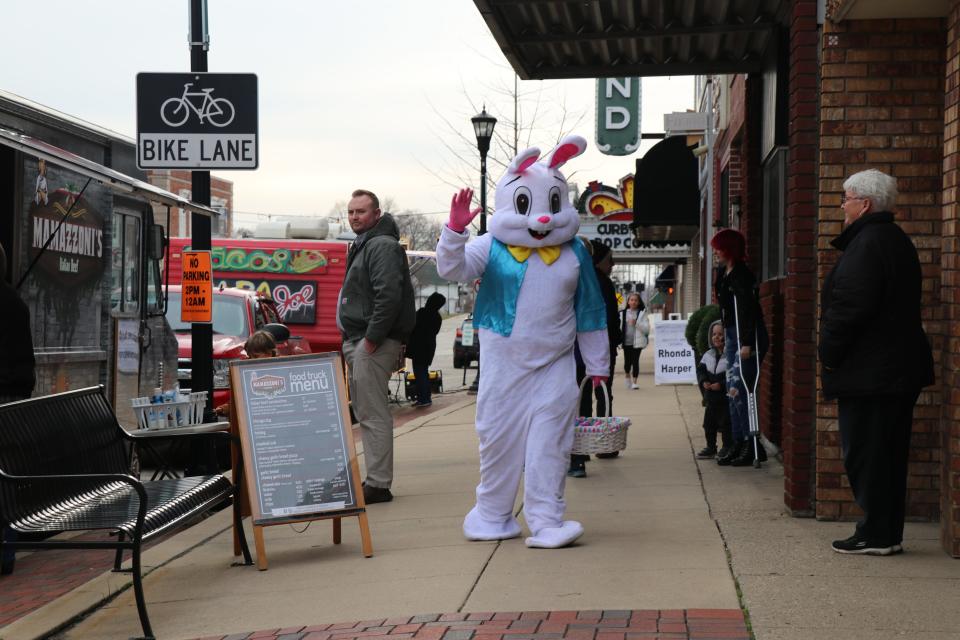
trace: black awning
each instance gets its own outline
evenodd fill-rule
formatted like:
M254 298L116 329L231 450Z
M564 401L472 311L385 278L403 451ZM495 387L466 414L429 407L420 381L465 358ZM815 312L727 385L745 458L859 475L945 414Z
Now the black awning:
M669 287L674 286L676 278L675 270L675 265L669 265L659 274L655 280L655 286L660 289L664 290Z
M700 218L700 202L698 162L683 137L678 136L665 139L654 146L641 158L636 161L634 199L632 204L634 220L632 226L638 239L645 240L677 240L688 241L696 234Z
M730 0L722 2L705 2L701 0L593 0L577 2L566 0L473 0L507 59L522 79L543 79L748 73L762 71L768 50L775 41L777 29L784 25L789 2L785 0Z

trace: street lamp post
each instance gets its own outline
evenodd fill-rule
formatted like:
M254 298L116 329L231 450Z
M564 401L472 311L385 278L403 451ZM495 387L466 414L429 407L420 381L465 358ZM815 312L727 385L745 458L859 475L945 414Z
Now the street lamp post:
M487 113L484 106L480 114L471 118L481 159L480 214L480 224L479 235L486 234L486 194L487 190L486 181L486 158L495 125L497 121L496 118ZM479 373L467 393L474 394L478 391L480 363L478 359L477 368Z
M486 167L486 158L497 119L486 112L484 106L481 113L471 118L481 159L480 218L480 226L479 235L486 234L486 178L487 174Z

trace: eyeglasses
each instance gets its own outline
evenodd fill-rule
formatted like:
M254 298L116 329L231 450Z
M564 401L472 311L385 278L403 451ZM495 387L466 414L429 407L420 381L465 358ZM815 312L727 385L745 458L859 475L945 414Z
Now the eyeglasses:
M867 198L859 197L847 197L845 193L841 197L841 201L840 206L844 206L848 201L860 200L864 200Z

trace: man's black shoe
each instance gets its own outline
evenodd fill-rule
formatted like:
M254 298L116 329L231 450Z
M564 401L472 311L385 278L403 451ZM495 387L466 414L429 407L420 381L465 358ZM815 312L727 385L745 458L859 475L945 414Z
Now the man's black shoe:
M366 504L371 504L389 502L393 500L393 496L391 492L388 488L384 488L374 487L364 484L363 489L364 499Z
M717 458L721 458L725 457L729 455L733 449L733 447L729 445L725 446L722 446L719 450L717 454Z
M695 455L699 459L709 459L713 458L717 455L717 451L715 447L706 446Z
M599 453L595 456L600 459L607 459L618 458L620 451L612 451L614 452Z
M889 544L870 541L856 534L846 539L833 541L832 547L835 552L846 554L875 555L884 556L897 554L902 552L902 546L898 544Z

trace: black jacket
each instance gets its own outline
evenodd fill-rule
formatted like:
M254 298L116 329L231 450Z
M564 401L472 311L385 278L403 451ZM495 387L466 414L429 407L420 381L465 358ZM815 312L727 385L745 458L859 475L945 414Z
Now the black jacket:
M611 348L611 354L615 354L617 348L621 342L621 338L619 317L619 307L615 287L610 277L597 270L596 274L599 282L601 294L605 303L606 319L609 343Z
M755 347L757 323L763 322L762 314L757 297L755 276L744 263L738 262L728 274L723 266L717 269L716 288L718 301L722 314L723 328L736 327L739 320L739 337L741 346ZM737 305L735 314L734 299Z
M0 395L26 398L30 396L35 386L35 365L29 309L19 296L16 290L5 281L0 280L0 305L3 309L0 319L0 381Z
M446 298L438 292L434 292L428 298L423 307L416 312L416 323L407 343L406 355L417 363L422 362L429 366L434 357L436 349L436 337L442 327L442 318L439 311L446 302Z
M696 373L698 385L705 400L712 404L722 404L727 403L726 380L726 365L724 354L711 347L703 356L697 366ZM703 384L708 383L721 383L725 387L718 391L704 389Z
M406 255L399 243L399 230L391 215L385 213L372 229L363 234L353 245L348 254L346 272L338 311L340 323L346 339L352 341L365 338L378 345L388 337L404 342L415 325L414 295Z
M832 243L842 254L824 282L821 298L821 317L819 350L824 395L828 398L914 392L935 382L931 347L921 325L921 268L916 250L910 239L895 222L892 212L867 213L845 229Z

